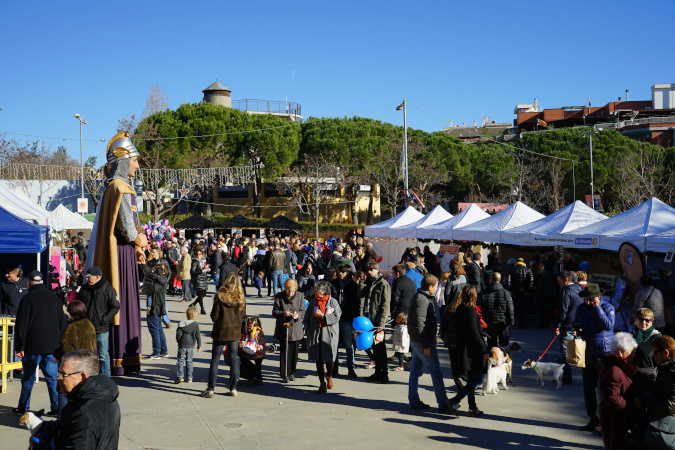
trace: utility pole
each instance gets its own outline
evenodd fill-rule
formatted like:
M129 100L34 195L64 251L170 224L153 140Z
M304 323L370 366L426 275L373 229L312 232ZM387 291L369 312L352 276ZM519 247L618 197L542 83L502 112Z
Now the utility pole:
M407 103L405 97L402 103L395 109L399 111L403 109L403 125L404 129L403 148L402 153L404 177L404 187L405 201L407 204L408 198L409 187L408 180L408 162L407 139Z

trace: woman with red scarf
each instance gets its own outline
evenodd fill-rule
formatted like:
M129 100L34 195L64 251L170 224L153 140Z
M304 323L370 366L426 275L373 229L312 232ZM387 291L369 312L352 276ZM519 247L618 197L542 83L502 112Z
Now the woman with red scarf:
M304 318L304 325L307 335L307 343L308 359L316 361L317 372L320 380L320 386L315 394L322 394L333 387L332 375L335 358L337 353L339 332L339 322L341 311L338 301L330 296L331 289L329 282L321 281L315 285L315 299L310 302ZM324 361L326 366L324 371Z

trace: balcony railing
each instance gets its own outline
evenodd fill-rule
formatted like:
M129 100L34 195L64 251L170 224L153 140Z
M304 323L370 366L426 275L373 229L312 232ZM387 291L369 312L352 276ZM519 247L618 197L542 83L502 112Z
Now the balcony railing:
M244 111L252 111L265 113L282 114L301 116L301 105L294 102L251 99L244 99L240 100L232 100L232 107Z
M625 120L617 122L600 123L596 125L597 128L610 129L618 129L629 126L658 123L675 123L675 116L666 116L664 117L652 117L640 119L629 120Z

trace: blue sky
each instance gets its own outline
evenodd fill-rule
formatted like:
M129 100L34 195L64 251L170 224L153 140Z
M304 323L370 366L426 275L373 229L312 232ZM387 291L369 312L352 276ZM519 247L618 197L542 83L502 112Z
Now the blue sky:
M409 100L408 126L429 131L441 130L452 118L455 124L481 122L483 114L499 122L512 122L516 103L531 103L536 96L544 108L584 104L589 96L593 105L602 105L630 91L630 99L649 99L651 84L675 82L671 24L675 5L673 1L465 2L444 1L240 2L85 2L1 1L0 6L0 131L63 138L68 141L44 139L46 145L64 145L79 160L79 124L72 114L79 113L89 122L84 127L84 142L84 156L95 155L102 161L107 140L113 136L117 120L128 114L141 115L150 87L156 83L166 91L171 109L201 100L203 89L217 79L231 90L233 99L289 100L301 104L304 117L359 115L402 125L402 114L394 108L405 97ZM35 140L8 133L8 138Z

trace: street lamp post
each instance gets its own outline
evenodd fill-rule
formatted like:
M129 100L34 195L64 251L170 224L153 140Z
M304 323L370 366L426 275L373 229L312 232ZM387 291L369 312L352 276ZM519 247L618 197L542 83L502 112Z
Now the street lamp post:
M79 113L77 113L73 116L79 121L80 125L80 142L81 164L81 198L84 199L84 176L83 155L83 148L82 129L82 125L87 123L87 121L83 119Z
M603 130L599 128L597 128L585 133L578 135L578 137L589 137L589 147L590 169L590 184L592 208L595 210L594 193L594 188L593 165L593 156L592 139L592 135L598 133Z
M407 140L407 105L406 100L404 97L402 104L398 105L396 109L398 111L403 110L403 124L404 128L403 153L403 157L404 183L404 187L405 201L407 204L408 198L408 192L409 188L408 181L408 163Z

